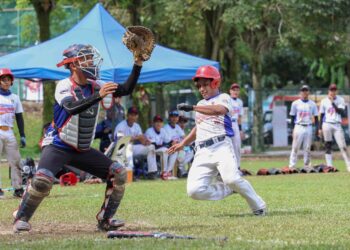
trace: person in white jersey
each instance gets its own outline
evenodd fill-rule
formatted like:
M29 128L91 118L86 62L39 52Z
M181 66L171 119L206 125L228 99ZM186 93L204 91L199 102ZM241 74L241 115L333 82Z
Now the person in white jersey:
M24 131L23 108L18 95L11 93L10 88L12 85L14 80L14 76L10 69L4 68L0 70L0 154L5 152L11 169L11 182L14 189L13 197L22 197L24 191L22 187L22 179L20 163L20 155L18 145L13 131L14 123L14 119L15 117L21 139L20 138L21 147L26 147L26 140ZM4 194L1 188L1 177L0 179L0 198L4 196Z
M296 165L298 152L302 143L304 150L304 167L310 167L310 155L313 133L313 123L316 127L316 131L318 131L318 113L317 106L313 100L309 100L310 89L308 85L303 85L300 89L300 99L294 101L291 106L290 114L291 122L293 133L293 137L292 150L290 156L289 168L294 169Z
M239 193L248 203L251 209L255 215L261 216L266 214L266 204L261 197L257 195L251 184L240 175L236 160L232 142L233 131L232 127L231 114L233 108L230 95L224 93L220 93L219 89L221 78L219 71L213 66L199 66L193 79L197 88L204 99L198 102L197 105L178 104L178 109L186 112L195 111L195 115L196 125L185 139L178 144L173 145L168 151L170 153L177 152L190 143L195 140L196 148L195 157L189 172L187 182L187 194L192 198L198 200L220 200L234 193ZM216 178L219 172L223 181Z
M149 179L155 179L157 175L157 168L156 161L155 146L143 135L142 130L140 126L137 122L139 113L137 107L129 107L127 114L127 119L120 122L117 126L114 131L114 138L117 138L119 136L131 136L131 144L132 148L131 150L132 154L127 154L128 168L134 169L133 157L142 156L147 156L148 171L147 175Z
M187 164L189 170L190 166L189 164L192 162L194 156L194 152L193 147L189 146L185 146L184 149L179 152L178 159L177 159L179 163L179 176L182 177L187 177L188 174L188 170L186 170L186 166ZM182 115L180 115L178 120L178 124L184 133L185 135L185 131L186 125L188 122L188 118Z
M327 166L333 166L332 157L332 147L333 135L341 152L347 167L347 171L350 172L350 157L345 140L343 130L341 124L342 117L346 115L345 103L343 98L337 95L337 87L334 83L329 85L328 96L321 101L320 108L320 133L322 133L325 143L326 152L325 157Z
M237 83L233 83L230 88L229 92L232 99L232 103L233 109L231 115L232 125L234 132L234 136L232 137L233 145L237 161L237 165L240 170L241 152L241 140L243 136L241 123L241 119L244 113L243 112L243 103L239 96L240 91L240 87Z
M153 119L153 126L146 130L145 135L151 142L155 147L156 154L160 156L162 168L163 170L160 177L164 180L175 179L172 175L173 164L176 162L177 154L169 156L167 152L169 146L171 142L171 138L170 137L163 127L163 120L160 115L156 115Z

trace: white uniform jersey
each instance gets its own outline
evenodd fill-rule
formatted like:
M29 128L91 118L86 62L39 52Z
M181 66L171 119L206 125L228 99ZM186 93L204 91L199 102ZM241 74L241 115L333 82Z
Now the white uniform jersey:
M314 101L310 100L305 101L300 99L293 101L291 108L290 113L291 116L295 116L295 124L304 125L311 125L313 121L313 117L318 115L318 111L317 106Z
M147 129L145 133L146 138L152 143L157 144L155 145L160 146L171 141L170 137L169 136L163 127L158 134L155 130L154 127L151 127Z
M13 127L14 125L14 120L15 114L19 113L23 113L23 108L19 98L18 95L11 93L11 94L6 96L4 95L0 95L0 126L4 126Z
M142 130L139 124L138 123L134 123L131 127L129 126L126 120L122 120L116 127L114 133L114 138L116 138L119 136L129 136L133 137L137 136L142 135Z
M169 124L166 124L164 127L165 130L172 141L179 142L185 137L185 133L184 132L178 124L175 124L175 127L173 127Z
M242 117L244 113L243 112L243 103L241 99L237 98L231 98L232 102L233 109L231 113L231 118L233 122L236 122L241 115Z
M196 112L195 118L196 122L196 142L204 141L214 137L224 135L232 137L234 133L233 133L231 117L231 113L233 109L231 98L227 93L223 93L212 97L208 99L204 99L198 102L197 106L220 105L224 106L228 111L225 115L207 115Z
M320 114L324 114L324 118L323 122L332 123L340 123L342 118L340 114L336 112L336 111L332 104L331 100L327 97L322 100L320 106ZM337 97L333 100L334 103L338 108L345 109L345 102L343 98L339 96L335 96Z

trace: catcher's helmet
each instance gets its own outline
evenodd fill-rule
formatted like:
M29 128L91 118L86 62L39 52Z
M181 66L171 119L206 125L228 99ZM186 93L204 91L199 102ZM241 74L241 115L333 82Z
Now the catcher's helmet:
M221 80L221 76L220 73L216 67L210 65L206 65L204 66L200 66L197 70L195 76L192 78L194 82L198 80L198 78L205 78L212 79L211 84L210 82L210 87L214 89L215 88L219 88Z
M63 53L64 58L61 62L57 64L57 68L58 67L65 65L66 69L70 63L73 63L81 69L83 73L86 77L94 80L99 78L99 69L102 62L102 58L100 54L96 48L90 45L75 44L68 47Z
M0 78L3 76L8 76L10 77L12 81L14 81L14 77L13 74L9 68L3 68L1 69L0 70Z

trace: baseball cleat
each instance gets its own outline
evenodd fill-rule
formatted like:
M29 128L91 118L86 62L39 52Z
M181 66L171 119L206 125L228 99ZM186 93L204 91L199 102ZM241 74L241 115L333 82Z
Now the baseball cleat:
M28 222L20 220L17 220L14 224L13 229L14 233L27 232L31 230L31 226Z
M267 208L266 207L264 208L253 211L253 214L257 216L266 216L267 214Z
M105 231L116 230L121 227L125 225L125 221L117 219L113 219L113 218L111 219L106 219L98 221L98 223L97 228L101 231Z
M0 189L0 198L3 198L4 197L4 193L2 189Z

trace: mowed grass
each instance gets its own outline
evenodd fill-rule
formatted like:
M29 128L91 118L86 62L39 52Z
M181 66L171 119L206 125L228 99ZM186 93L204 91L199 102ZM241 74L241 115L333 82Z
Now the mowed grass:
M90 185L80 184L74 187L62 187L55 185L49 197L44 200L32 219L33 232L16 235L11 234L12 212L19 204L19 200L11 198L11 192L6 193L6 198L0 201L0 249L263 249L279 248L324 249L350 249L350 173L346 173L343 161L336 161L335 165L341 172L329 174L305 174L270 176L251 176L247 178L252 184L258 193L268 204L269 214L265 217L256 217L252 215L245 200L236 194L219 201L195 201L186 196L186 180L170 181L143 181L127 184L125 196L117 215L127 221L127 229L172 233L180 235L189 235L199 237L195 240L143 239L139 238L129 239L107 239L106 234L95 231L95 216L102 202L104 193L104 185ZM258 159L254 160L244 159L243 167L255 171L262 167L280 167L286 165L287 159L279 160ZM2 177L7 173L7 168L1 167ZM226 241L214 238L227 237ZM4 184L9 184L7 179Z

